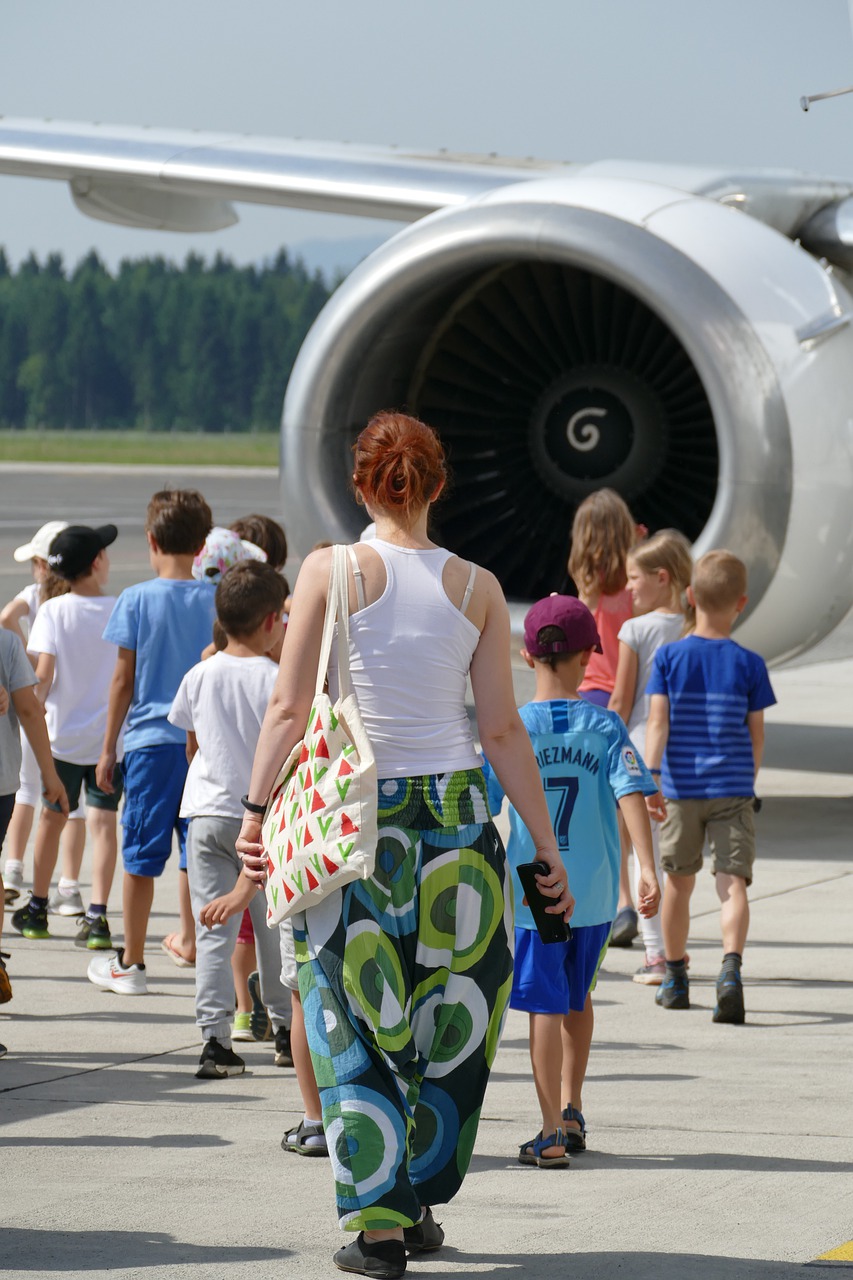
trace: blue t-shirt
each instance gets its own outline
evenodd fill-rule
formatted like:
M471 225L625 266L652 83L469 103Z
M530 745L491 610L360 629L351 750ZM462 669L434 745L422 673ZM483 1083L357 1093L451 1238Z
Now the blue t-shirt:
M633 746L622 720L614 713L583 700L556 700L528 703L518 710L532 741L560 853L569 873L570 890L577 901L571 925L581 927L610 923L616 912L621 857L617 818L617 800L630 793L654 794L658 789ZM535 845L513 806L509 806L510 836L506 852L512 868L536 859ZM523 891L514 874L516 927L535 929L532 913L522 903ZM498 813L505 793L488 764L486 768L490 805Z
M103 638L136 653L134 688L127 719L124 741L125 751L171 743L183 744L187 738L184 731L169 723L167 718L182 678L200 659L202 650L211 642L215 610L214 604L215 586L207 581L156 578L128 588L119 596Z
M662 646L657 652L646 692L650 695L663 694L669 699L669 737L662 763L661 792L672 799L750 797L754 794L755 765L752 744L747 724L747 713L764 709L776 702L763 658L730 639L712 639L691 636Z

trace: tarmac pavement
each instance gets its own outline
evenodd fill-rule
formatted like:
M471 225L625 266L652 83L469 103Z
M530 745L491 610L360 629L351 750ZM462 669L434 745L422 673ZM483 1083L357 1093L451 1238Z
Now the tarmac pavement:
M760 778L759 857L752 893L752 923L745 965L746 1027L717 1026L710 1021L720 949L713 878L699 877L690 943L692 1008L668 1012L654 1007L653 990L631 983L642 950L610 950L595 997L597 1023L584 1099L591 1148L566 1170L542 1171L517 1164L517 1146L540 1128L522 1015L511 1012L486 1099L470 1173L456 1201L435 1213L448 1235L444 1250L410 1263L409 1274L425 1279L470 1274L654 1280L787 1280L810 1274L821 1255L851 1242L853 1004L851 826L853 787L853 659L797 666L772 673L779 704L768 713L767 767ZM274 1067L271 1043L235 1047L247 1059L246 1075L219 1081L194 1079L200 1047L193 1018L193 977L156 948L177 915L176 864L157 885L148 959L150 995L133 999L99 991L84 978L89 955L73 947L74 922L53 917L54 938L39 943L4 933L15 1000L0 1009L0 1038L10 1049L0 1064L0 1145L4 1147L0 1271L10 1276L178 1277L182 1280L333 1276L331 1255L343 1239L336 1229L329 1163L281 1152L280 1135L302 1115L293 1071ZM4 468L0 539L3 599L14 593L9 549L61 510L55 485L68 495L69 476L20 475L12 492ZM127 520L116 548L116 587L143 576L144 548L120 565L124 533L139 535L139 503L162 481L137 474L92 492L92 476L73 493L83 521ZM202 486L222 523L249 509L276 511L276 485L263 473L234 499L235 475ZM852 649L847 623L830 652ZM120 892L115 885L111 918L118 934ZM518 693L526 696L525 670L517 670Z

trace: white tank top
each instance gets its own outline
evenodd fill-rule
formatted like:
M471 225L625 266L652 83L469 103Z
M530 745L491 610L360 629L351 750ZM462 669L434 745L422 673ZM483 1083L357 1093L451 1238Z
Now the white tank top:
M376 756L378 777L408 777L481 767L483 759L476 749L465 705L468 669L481 634L448 597L442 583L443 568L453 554L444 549L420 550L401 547L376 539L369 544L382 558L386 573L386 588L377 600L349 616L351 678L366 729ZM330 690L337 697L336 655L330 660Z

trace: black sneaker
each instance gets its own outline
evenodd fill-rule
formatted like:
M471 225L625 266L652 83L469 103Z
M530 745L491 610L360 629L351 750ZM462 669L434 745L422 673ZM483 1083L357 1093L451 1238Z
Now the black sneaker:
M253 1006L250 1015L250 1030L255 1041L265 1041L271 1037L273 1032L271 1020L261 997L259 972L255 971L247 978L247 987Z
M432 1214L431 1208L427 1207L422 1221L414 1226L404 1228L404 1243L407 1250L410 1254L425 1253L439 1249L444 1244L445 1234L440 1225L435 1220Z
M342 1271L369 1277L375 1277L379 1280L397 1280L406 1273L406 1247L401 1241L393 1240L376 1242L365 1240L363 1231L348 1245L336 1252L333 1257L334 1264Z
M674 973L667 970L663 981L655 994L655 1002L662 1007L670 1009L686 1009L690 1008L689 995L689 982L686 972Z
M8 953L0 953L0 1005L9 1002L12 998L12 989L10 980L5 965L5 960L10 958Z
M33 908L29 902L23 907L12 913L11 920L12 927L25 938L34 939L46 939L51 937L48 930L47 911L46 907Z
M73 944L78 947L96 950L112 950L111 934L107 919L104 915L94 918L84 915L81 919L79 929Z
M220 1078L243 1073L245 1069L245 1062L230 1048L220 1044L215 1037L211 1037L205 1043L199 1062L199 1068L196 1073L196 1078L205 1079Z
M742 980L739 971L724 969L719 975L716 986L716 993L717 1003L712 1016L713 1022L740 1025L745 1023L745 1013Z
M292 1067L294 1066L290 1042L290 1032L288 1028L281 1025L275 1033L275 1065L279 1067Z

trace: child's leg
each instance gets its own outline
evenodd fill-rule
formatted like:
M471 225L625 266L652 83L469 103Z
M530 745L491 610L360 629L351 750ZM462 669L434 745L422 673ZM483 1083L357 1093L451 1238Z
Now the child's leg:
M562 1020L561 1032L562 1048L562 1095L565 1100L564 1106L571 1106L582 1112L582 1093L592 1042L594 1027L594 1015L591 995L587 995L583 1011L572 1010ZM562 1126L580 1131L580 1124L577 1120L564 1121Z
M144 963L144 950L147 931L154 893L154 877L134 874L126 871L123 880L123 922L125 939L123 957L125 966Z
M239 913L227 921L210 929L198 924L196 943L196 1021L205 1040L214 1038L221 1044L230 1045L234 1004L234 990L230 964L240 923ZM210 817L196 817L190 823L187 844L187 882L191 895L191 908L195 921L206 903L231 891L236 883L241 866L234 847L240 828L239 820Z
M171 947L187 960L194 963L196 959L196 928L187 870L179 869L178 894L180 928L178 933L170 936ZM230 885L224 892L228 892L234 885ZM210 897L204 901L211 901ZM205 904L201 903L199 909Z
M735 953L742 956L745 948L750 918L746 879L740 876L718 872L715 876L715 885L721 905L720 918L724 954Z
M51 881L58 857L60 839L67 820L66 816L60 812L55 812L46 805L42 809L36 832L34 850L33 897L39 900L48 898Z
M563 1019L557 1014L529 1013L530 1055L535 1085L542 1114L542 1132L545 1137L564 1127L561 1104L561 1065L562 1061L561 1028ZM565 1149L563 1145L545 1148L541 1154L546 1157L564 1155Z
M292 926L287 922L283 923L280 929L270 929L265 925L266 901L263 894L257 893L248 905L254 929L261 998L269 1013L274 1033L283 1027L289 1030L292 1019L291 991L283 982L283 935L286 929L290 931L289 954L293 955ZM292 977L295 981L295 958L290 963Z
M665 955L661 920L662 902L658 913L650 918L639 916L639 925L647 960ZM657 823L652 822L652 839L655 871L663 893L665 884L660 861L660 843ZM641 874L639 861L634 855L634 891L638 893L637 885Z
M92 880L91 903L105 908L108 902L114 876L117 857L117 816L114 810L90 807L88 820L92 835ZM76 819L71 825L82 827L85 835L85 824Z
M684 875L668 874L666 878L666 887L662 910L662 928L665 950L665 955L668 960L682 960L685 954L690 922L690 899L695 886L696 875Z
M9 824L5 844L6 862L23 863L24 854L32 829L35 811L34 805L16 802Z
M87 828L85 814L78 816L70 816L62 834L61 843L61 877L67 881L78 882L85 849Z
M299 1089L303 1104L305 1120L320 1122L322 1118L322 1106L309 1050L301 1000L298 991L291 990L292 1008L291 1039L291 1051Z
M244 941L242 937L243 924L241 919L240 931L231 961L231 965L236 997L236 1007L237 1013L250 1013L253 1003L248 990L248 978L257 968L256 951L253 932L251 942Z

